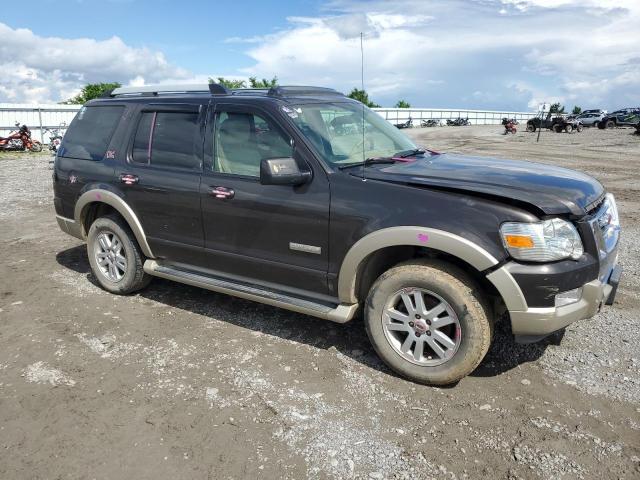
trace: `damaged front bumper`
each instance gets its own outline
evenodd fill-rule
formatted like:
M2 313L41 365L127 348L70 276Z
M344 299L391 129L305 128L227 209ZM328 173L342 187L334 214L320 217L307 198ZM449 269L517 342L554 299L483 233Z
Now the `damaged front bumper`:
M539 340L558 330L563 328L576 321L593 317L600 309L603 304L608 305L613 304L622 272L622 268L618 265L613 268L606 282L595 280L585 284L582 288L582 296L575 302L564 306L544 308L528 308L522 311L509 311L513 333L518 343L531 343Z

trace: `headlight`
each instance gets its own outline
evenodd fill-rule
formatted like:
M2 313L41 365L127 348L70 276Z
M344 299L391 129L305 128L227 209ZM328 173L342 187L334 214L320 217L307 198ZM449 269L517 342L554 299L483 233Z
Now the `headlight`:
M502 224L500 231L504 246L512 257L519 260L537 262L549 262L569 258L576 260L582 256L584 251L580 237L573 224L562 219L554 218L538 223L522 223L510 222Z

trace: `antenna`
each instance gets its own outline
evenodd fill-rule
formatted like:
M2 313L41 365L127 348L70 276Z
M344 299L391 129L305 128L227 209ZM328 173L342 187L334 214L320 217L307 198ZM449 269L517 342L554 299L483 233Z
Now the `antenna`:
M366 181L365 174L365 165L366 161L365 154L365 106L362 102L362 181ZM360 32L360 39L361 61L361 87L363 95L365 91L364 86L364 64L363 41L363 32Z

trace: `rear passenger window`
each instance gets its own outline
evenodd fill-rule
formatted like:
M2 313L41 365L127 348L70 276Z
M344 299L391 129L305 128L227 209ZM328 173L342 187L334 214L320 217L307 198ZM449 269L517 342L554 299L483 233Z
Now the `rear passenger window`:
M198 124L198 114L194 112L143 112L139 121L133 143L132 162L157 166L187 169L200 169L200 160L195 150L196 142L196 137L199 131Z
M71 123L62 143L59 154L62 157L90 160L102 160L104 157L114 132L124 111L124 106L83 106Z

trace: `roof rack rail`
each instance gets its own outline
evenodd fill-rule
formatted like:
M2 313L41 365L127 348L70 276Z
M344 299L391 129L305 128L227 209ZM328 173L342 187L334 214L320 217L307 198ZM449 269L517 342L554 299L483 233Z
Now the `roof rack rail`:
M151 95L156 96L160 94L193 93L207 93L221 95L230 94L229 90L222 85L214 83L208 84L178 84L156 85L150 85L134 87L122 87L116 88L109 92L105 92L105 96L112 97L122 95Z
M235 89L232 89L231 92L234 95L244 95L267 94L269 90L268 88L239 88Z
M343 96L345 95L334 89L324 87L304 86L275 86L270 88L267 94L269 96L277 97L296 96L304 96L308 95L312 96L323 95L338 96Z

